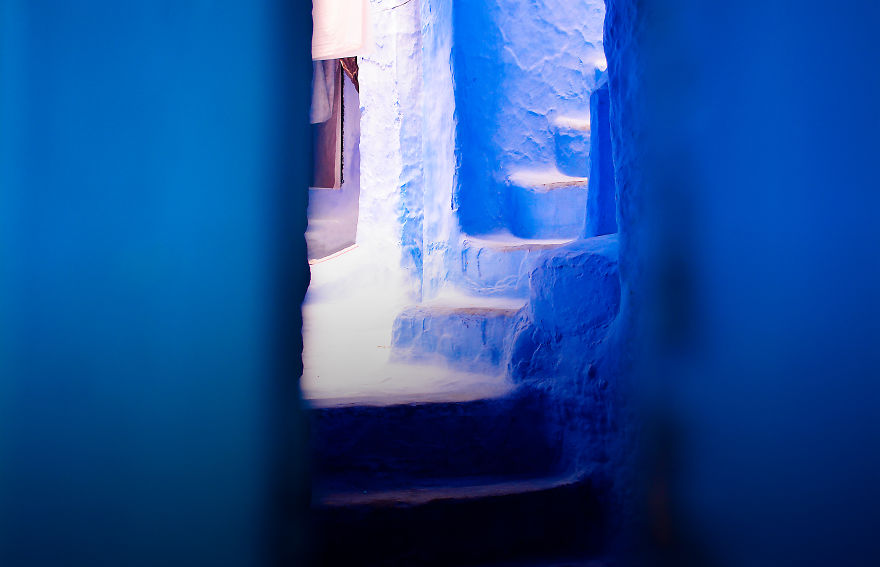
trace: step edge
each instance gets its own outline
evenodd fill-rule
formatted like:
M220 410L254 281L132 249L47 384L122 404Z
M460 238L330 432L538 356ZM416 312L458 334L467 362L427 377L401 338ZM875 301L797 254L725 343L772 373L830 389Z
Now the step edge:
M450 306L412 306L403 309L398 316L398 319L406 317L414 317L422 315L467 315L491 317L513 317L525 306L525 302L522 307L482 307L464 306L460 307Z
M354 507L415 507L427 505L435 502L476 500L490 498L547 491L578 484L588 479L581 475L564 475L561 476L540 477L536 479L520 480L449 487L434 487L387 490L372 492L341 492L325 494L317 497L312 506L331 509Z
M507 180L508 186L520 188L537 192L547 192L559 189L573 187L588 187L589 183L589 177L582 177L570 176L558 171L554 172L530 172L516 173L509 176ZM540 179L544 177L549 180Z
M491 389L487 388L482 391L475 391L471 396L464 392L420 392L409 394L394 394L382 393L346 396L341 396L330 398L302 398L302 409L307 412L334 411L352 410L359 408L390 408L404 406L428 406L450 404L465 404L504 399L509 396L515 395L521 386L510 381L506 381Z
M531 239L536 242L525 242L507 243L499 241L487 240L476 238L465 238L462 242L464 248L475 249L489 249L496 252L540 251L556 249L571 243L577 239L560 239L556 242L542 242L550 239Z
M591 119L589 116L583 117L560 115L552 120L552 126L557 130L566 130L578 132L585 134L591 133Z

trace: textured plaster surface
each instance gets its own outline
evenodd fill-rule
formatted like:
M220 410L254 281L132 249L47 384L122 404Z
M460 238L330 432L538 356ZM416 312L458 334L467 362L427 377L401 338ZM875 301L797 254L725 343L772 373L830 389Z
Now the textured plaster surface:
M510 220L506 203L505 178L517 170L553 166L556 160L553 120L570 117L583 121L589 117L588 97L595 83L596 69L604 66L602 35L604 4L598 0L575 2L560 0L529 2L510 0L479 2L459 0L454 5L454 53L458 135L457 156L460 176L455 201L463 230L471 234L489 233L507 226Z
M545 169L521 171L511 175L505 188L509 217L508 226L515 235L524 238L574 238L583 232L586 216L588 179L584 177L571 177L561 172L555 167Z
M636 0L606 0L605 47L608 65L608 134L604 135L605 116L603 88L590 102L598 111L592 129L597 136L593 145L598 152L598 159L591 160L592 171L600 177L595 182L603 193L595 195L588 213L597 212L588 226L589 232L600 233L613 228L606 214L611 183L609 165L613 166L613 182L615 199L620 299L619 312L596 351L597 356L586 370L587 381L576 384L575 388L584 388L585 394L563 409L559 415L564 417L568 411L581 416L579 420L562 420L569 428L580 420L585 434L575 431L571 436L577 447L572 453L577 464L596 468L598 481L606 486L603 496L604 505L609 512L609 545L618 552L628 545L626 535L635 517L640 481L636 473L637 443L640 421L637 417L631 378L634 353L638 351L640 329L644 328L643 313L645 308L639 281L644 252L633 243L651 237L640 203L645 199L638 151L641 147L639 129L648 118L639 100L644 67L641 58L642 14L637 13ZM610 142L612 160L609 164L607 146ZM594 413L594 417L585 417L584 410Z
M457 259L459 224L453 201L454 189L458 175L456 164L456 130L458 121L453 80L453 0L421 0L423 113L422 118L422 158L424 191L423 255L424 297L431 298L448 285Z
M505 344L515 316L523 307L522 300L499 297L445 296L424 304L408 308L397 317L393 332L392 344L395 356L405 360L424 360L439 359L449 366L498 374L505 364Z
M473 294L478 295L527 298L528 294L529 277L534 261L542 252L556 248L571 241L564 239L522 239L507 233L496 233L482 238L468 237L463 240L461 256L462 288Z
M543 254L531 272L529 306L518 317L509 340L509 372L515 381L528 383L548 394L546 418L551 435L560 438L564 448L564 467L573 473L590 475L600 488L603 502L615 502L611 493L619 462L614 458L621 450L620 426L617 416L616 392L621 352L620 342L617 338L620 306L620 284L618 268L619 239L616 234L576 241ZM608 512L613 516L619 513L609 503Z
M610 113L610 97L607 79L603 78L590 97L591 116L594 124L591 130L589 188L587 200L587 216L584 236L588 237L613 233L617 232L617 192L614 177L614 168L612 156Z
M401 92L407 89L398 85L398 71L397 20L395 12L382 9L386 3L379 0L372 0L371 5L374 44L367 55L359 57L359 72L361 112L361 192L358 225L358 245L373 251L376 260L390 266L399 264L401 237L401 177L404 165L401 144L401 107L399 103Z
M401 197L401 210L400 214L402 255L401 264L408 273L416 294L420 298L422 293L424 210L425 191L422 138L423 134L423 105L427 103L423 86L421 4L415 0L405 4L394 2L390 11L395 22L396 75L400 121L398 136L402 165L398 180ZM382 9L388 9L385 2Z
M606 338L609 329L616 319L620 305L620 288L618 272L618 239L616 234L577 241L544 254L531 273L529 305L521 315L513 338L510 371L516 380L534 380L564 390L571 387L573 382L586 378L597 354L595 346Z
M579 119L562 116L553 121L552 126L556 153L555 157L556 165L562 173L572 176L585 177L589 176L589 161L591 136L590 135L590 119Z

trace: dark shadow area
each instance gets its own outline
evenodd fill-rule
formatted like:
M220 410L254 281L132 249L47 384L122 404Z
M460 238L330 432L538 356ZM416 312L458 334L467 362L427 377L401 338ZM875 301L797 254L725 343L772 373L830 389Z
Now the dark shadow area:
M880 55L873 24L880 14L874 2L853 2L832 6L817 1L723 4L692 0L643 2L610 0L606 24L617 180L621 191L621 272L629 310L641 331L633 381L647 432L644 470L651 557L658 565L863 565L875 563L880 551L874 532L880 508L877 401L880 357L878 233L875 158Z

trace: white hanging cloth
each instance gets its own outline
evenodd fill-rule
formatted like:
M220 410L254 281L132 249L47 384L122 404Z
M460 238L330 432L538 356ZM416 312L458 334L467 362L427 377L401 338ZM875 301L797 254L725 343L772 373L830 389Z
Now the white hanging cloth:
M310 113L310 122L313 124L325 122L331 118L334 104L335 93L339 70L337 61L333 60L313 61L313 72L312 99Z
M365 54L369 41L369 0L313 0L313 23L312 56L313 60L337 59Z

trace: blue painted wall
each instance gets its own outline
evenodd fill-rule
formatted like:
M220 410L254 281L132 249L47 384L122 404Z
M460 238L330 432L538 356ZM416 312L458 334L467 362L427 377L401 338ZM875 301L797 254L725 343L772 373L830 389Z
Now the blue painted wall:
M611 141L618 196L619 236L588 239L544 255L531 275L530 306L517 323L511 356L511 374L551 394L547 415L566 444L569 466L589 472L602 489L617 552L646 551L634 563L669 565L865 565L877 558L880 462L875 451L880 431L875 409L878 391L880 328L880 268L874 248L880 237L873 215L879 205L872 157L878 114L880 52L872 38L878 8L865 3L831 11L819 2L800 3L796 12L780 4L720 5L694 1L639 2L610 0L605 41L609 67ZM834 68L835 81L819 89L814 80ZM619 268L619 304L609 280ZM631 527L646 547L638 548L623 527Z
M555 145L550 123L555 116L588 116L589 95L595 83L595 69L604 58L601 41L604 6L600 1L571 2L566 0L545 0L537 3L513 0L458 0L453 6L455 99L456 104L458 177L454 203L463 231L470 234L491 232L512 225L506 205L505 179L518 168L553 166L555 159Z
M875 532L880 508L877 401L880 397L880 317L878 252L876 134L880 121L880 56L875 29L880 13L877 3L773 2L725 4L690 0L609 0L608 51L615 167L620 194L622 314L631 323L626 342L639 355L630 373L640 397L647 442L649 518L655 553L668 565L865 565L876 561L880 548Z
M602 79L590 97L591 134L590 139L589 186L584 237L617 233L617 196L612 155L610 120L610 97L607 79Z
M296 501L303 464L296 408L299 364L299 304L307 279L304 240L308 153L309 6L291 7L288 2L36 2L11 0L0 2L0 432L0 562L4 565L252 565L271 561L296 544ZM285 520L290 533L275 530Z
M459 224L454 210L453 197L457 178L456 157L456 140L458 116L454 92L453 63L453 0L421 0L420 12L422 23L422 129L421 138L424 187L424 217L423 230L424 270L423 274L425 297L431 297L448 282L451 272L456 269L460 261L457 255Z

